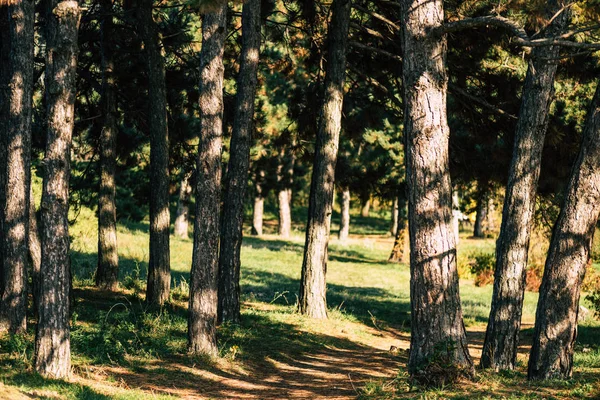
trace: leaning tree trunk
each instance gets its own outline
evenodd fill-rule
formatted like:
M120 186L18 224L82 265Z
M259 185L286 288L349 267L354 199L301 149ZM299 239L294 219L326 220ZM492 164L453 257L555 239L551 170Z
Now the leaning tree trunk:
M9 57L7 69L8 90L6 96L8 114L2 117L7 117L4 143L6 154L6 196L4 206L5 216L3 230L3 255L4 289L2 295L2 309L7 316L8 328L10 333L21 333L26 331L28 243L29 229L29 202L31 179L31 144L34 46L34 0L22 0L8 3L8 21Z
M525 285L527 260L543 146L548 122L548 114L554 91L554 81L559 53L559 47L540 47L533 50L524 86L519 120L517 124L513 154L506 191L500 235L497 241L494 287L490 314L482 353L481 364L482 368L505 369L515 369ZM553 37L561 31L568 21L568 10L556 17L546 32L546 37ZM562 3L552 0L548 3L546 16L550 18L562 7Z
M572 170L569 184L561 212L555 226L544 271L536 313L534 336L528 367L528 379L570 378L572 374L574 347L577 335L577 324L581 286L590 256L593 236L600 213L600 86L596 91L584 129L583 138L578 158Z
M59 379L67 377L70 373L70 336L69 313L70 265L69 254L70 242L68 226L69 187L71 142L74 123L74 113L77 54L78 46L77 42L80 14L80 9L76 1L49 0L47 4L46 17L46 60L45 79L47 114L47 132L41 212L42 233L41 237L42 249L41 279L40 286L41 299L38 310L38 321L35 344L35 368L41 375Z
M346 63L346 57L351 4L351 0L334 0L332 4L332 15L328 35L329 46L325 80L325 89L318 128L309 201L309 207L304 256L301 275L301 282L299 298L299 312L314 318L327 318L326 293L327 252L334 191L335 170L341 125Z
M102 102L104 118L100 139L100 183L98 201L98 262L96 276L96 285L103 289L116 290L118 285L118 263L116 217L116 203L115 199L116 189L115 179L116 171L116 152L118 127L117 120L116 89L113 41L113 13L112 0L102 0L101 5L103 16L101 23L101 60L103 76L103 85Z
M340 205L341 205L340 220L340 227L338 235L339 240L343 241L347 240L349 235L350 215L350 201L351 197L350 195L350 191L348 187L344 187L342 191L342 195Z
M444 13L442 0L402 0L402 9L404 65L403 76L405 111L404 134L405 138L411 260L411 342L408 366L410 374L418 380L427 374L429 361L440 357L445 364L456 367L470 373L473 366L468 350L460 300L456 259L456 241L452 227L452 189L450 180L448 146L449 129L447 124L446 105L447 82L446 63L447 46L445 37L435 36L429 32L443 24Z
M196 205L193 254L190 287L190 296L188 322L188 348L191 353L216 356L218 352L216 334L218 299L218 275L219 259L221 176L222 161L223 91L224 68L223 63L224 44L226 36L226 15L227 5L215 12L203 15L202 30L203 41L200 56L201 67L200 90L200 141L197 166Z
M408 233L408 229L406 215L406 198L398 196L396 201L398 208L398 217L397 229L395 233L395 238L392 250L388 259L388 262L400 263L405 261L405 252L406 238Z
M474 231L473 236L476 238L485 238L484 225L484 221L486 220L487 202L487 198L486 193L484 188L478 188L476 203L476 217L474 227Z
M242 50L240 58L240 69L237 81L237 89L236 104L231 142L230 160L228 170L223 214L219 261L219 283L218 294L219 300L218 319L221 323L227 321L235 323L240 323L240 277L242 234L244 215L244 201L248 177L252 127L257 80L257 75L261 37L260 0L249 0L243 5L242 18Z
M261 168L255 173L255 192L253 208L253 214L252 235L256 235L261 236L263 233L264 200L266 194L264 188L265 171Z
M278 233L281 238L288 238L291 236L292 226L291 210L293 175L295 160L295 156L290 148L287 152L284 148L278 157L279 163L277 172L278 192L279 218L279 222Z
M390 234L392 235L396 235L398 229L399 215L399 202L397 196L393 201L392 206L391 219L390 230Z
M191 174L185 173L181 180L178 201L176 218L174 224L174 235L185 240L189 237L189 208L190 198L192 191L192 187L190 184Z
M165 71L164 62L159 39L157 26L152 15L153 0L140 0L140 5L138 11L138 28L145 46L148 74L149 91L148 95L149 103L150 147L150 184L152 188L150 198L150 237L149 246L150 250L146 298L146 303L150 305L161 306L169 299L171 277L170 270L170 244L169 177L169 155Z

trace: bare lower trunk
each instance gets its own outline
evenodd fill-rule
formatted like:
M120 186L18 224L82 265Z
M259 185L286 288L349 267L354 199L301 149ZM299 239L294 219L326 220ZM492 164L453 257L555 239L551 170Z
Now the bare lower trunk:
M494 217L495 211L495 205L494 198L491 194L487 200L486 209L486 213L485 211L486 218L485 222L486 228L488 232L493 232L496 230L496 226Z
M292 230L291 205L292 188L293 180L293 172L295 161L294 155L289 149L288 151L282 150L279 157L279 163L277 173L278 188L279 222L278 233L281 238L289 238Z
M179 194L176 219L174 225L174 235L185 240L189 237L189 208L190 198L192 191L192 187L190 184L190 174L185 174L181 180Z
M264 204L264 196L267 194L264 191L263 183L265 176L265 172L263 169L259 169L256 174L255 179L255 194L253 208L253 215L252 234L259 236L263 234L263 226Z
M491 308L481 360L481 366L485 368L502 369L515 369L525 285L527 260L543 146L548 122L548 112L553 97L555 76L559 51L558 47L541 47L534 49L530 62L523 91L522 100L505 198L501 230L497 243L494 287ZM568 20L568 10L557 16L546 32L547 37L552 37L560 32ZM563 5L557 1L551 0L547 7L547 18L552 17Z
M291 227L292 223L291 218L291 209L290 205L291 197L290 199L291 190L287 189L283 189L278 192L279 215L279 233L278 231L280 237L286 239L291 236Z
M468 349L460 302L456 256L456 241L452 228L452 189L450 180L448 146L449 129L447 124L446 107L447 78L446 71L446 58L447 46L445 37L437 37L428 32L443 24L443 2L439 0L403 0L402 5L404 65L403 76L405 111L404 133L405 137L411 260L411 342L408 366L410 374L416 379L426 381L433 379L436 384L443 384L454 367L471 374L473 366ZM446 372L439 378L430 375L436 359L444 363Z
M485 193L480 191L477 198L476 211L476 217L474 227L474 231L473 236L477 238L484 238L485 236L484 227L484 223L486 219L487 203L487 198L485 195Z
M350 193L349 188L344 188L342 191L342 195L340 203L341 207L340 216L340 227L338 236L339 240L343 241L348 239L349 234L350 214Z
M388 259L388 262L393 262L400 263L406 261L406 256L405 252L406 244L406 239L408 235L407 213L406 206L406 199L398 197L395 202L398 206L398 225L395 234L395 238L392 250Z
M240 58L240 70L237 82L236 110L233 127L224 205L219 260L219 296L218 319L221 322L239 323L241 319L240 314L240 278L242 234L244 215L244 203L248 178L249 166L249 160L252 132L252 124L254 113L254 103L256 92L258 63L261 39L260 14L260 0L249 0L244 3L242 14L242 52Z
M116 220L116 202L115 198L116 190L115 178L116 172L116 153L118 128L117 123L116 84L115 78L112 40L113 30L113 13L112 0L102 0L101 5L104 17L101 23L101 39L103 86L102 100L103 104L104 122L100 137L100 184L98 200L98 263L96 275L96 285L103 289L116 290L118 286L118 258Z
M164 61L159 40L158 29L152 15L153 0L140 0L140 5L138 11L138 28L144 42L148 73L149 94L150 158L150 184L152 188L150 198L150 237L149 246L150 250L146 298L147 305L161 306L169 299L171 277L170 270L170 236L169 185L169 155L165 73Z
M47 139L44 163L44 176L41 208L42 242L42 255L40 297L35 345L35 370L44 376L60 379L70 375L70 336L69 313L70 266L69 253L70 242L68 226L69 187L71 142L74 123L74 115L77 51L77 44L80 10L77 1L63 1L51 0L47 2L46 17L46 59L45 80L47 111Z
M324 87L325 88L317 134L311 184L304 256L301 275L301 282L299 298L299 312L314 318L327 318L326 289L327 253L334 191L335 171L341 126L348 35L351 5L349 0L334 0L332 4L332 15L328 35L329 48Z
M188 350L194 354L206 354L215 357L218 353L216 333L218 298L218 272L219 262L220 214L223 118L223 83L224 75L223 56L226 33L226 5L217 11L203 15L202 30L203 38L200 56L201 67L200 90L200 143L198 152L196 198L196 210L192 267L191 274L188 325Z
M8 328L10 333L21 333L26 331L28 242L29 228L29 202L31 178L31 136L33 81L34 31L34 2L30 0L22 0L8 5L9 22L8 26L9 52L9 62L7 70L8 91L6 100L8 104L6 128L4 132L6 150L6 200L4 204L3 248L4 276L4 289L2 295L2 307L8 318Z
M37 313L40 296L40 280L41 258L41 250L40 235L36 210L35 200L32 188L30 191L30 197L29 234L29 255L31 263L32 292L35 312Z
M577 335L577 321L581 286L590 256L593 236L600 213L600 87L594 96L584 130L583 140L578 158L573 168L564 203L554 229L549 251L545 266L536 313L535 328L528 368L528 379L570 378L572 374L574 348Z
M7 130L8 101L8 90L7 90L9 78L8 79L9 71L8 72L10 43L8 33L8 11L7 7L0 7L0 132L4 132ZM6 176L7 164L6 139L4 134L0 134L0 243L4 243L4 218L5 220L4 208L6 200ZM0 300L4 289L4 266L3 247L5 246L0 245ZM2 307L0 307L0 320L6 320L7 316L3 311Z
M371 204L371 200L370 197L365 199L364 199L362 203L361 204L361 216L364 217L369 217L370 208Z
M398 229L399 211L399 204L397 196L393 201L392 208L391 216L390 233L392 235L396 235L396 233Z

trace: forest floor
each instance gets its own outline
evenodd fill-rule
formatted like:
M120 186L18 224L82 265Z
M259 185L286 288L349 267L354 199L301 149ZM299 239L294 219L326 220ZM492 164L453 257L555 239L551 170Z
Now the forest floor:
M95 219L91 211L83 210L72 228L72 261L76 302L72 318L73 377L67 381L46 380L32 372L33 326L27 335L11 338L0 335L0 399L225 399L372 399L405 398L428 399L551 399L600 398L600 323L589 316L580 325L575 357L575 370L572 380L530 383L526 379L526 362L537 298L535 293L526 293L518 370L510 373L478 372L475 380L437 389L410 387L405 369L410 337L409 268L404 264L386 263L393 239L385 233L388 222L382 218L354 219L352 238L344 244L332 239L328 272L329 320L315 321L300 316L295 310L302 256L303 237L299 232L290 240L281 240L272 235L245 238L242 254L242 278L243 322L240 326L226 325L219 327L219 357L213 360L186 355L186 310L192 240L172 238L171 256L174 287L170 304L160 311L146 310L143 301L147 255L147 224L119 225L120 266L122 291L115 293L100 292L92 286L96 252ZM476 254L493 252L494 239L469 240L466 233L459 243L459 267L462 273L461 295L471 354L476 361L480 357L491 296L491 286L476 287L468 273L468 265Z

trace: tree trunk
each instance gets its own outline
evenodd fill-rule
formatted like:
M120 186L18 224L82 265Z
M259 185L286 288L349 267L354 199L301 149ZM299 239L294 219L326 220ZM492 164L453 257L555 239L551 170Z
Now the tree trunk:
M8 116L9 111L8 102L9 91L8 90L9 75L8 66L10 62L9 54L10 48L8 17L8 7L4 7L0 6L0 133L0 166L0 244L5 242L4 233L4 224L5 216L4 212L6 199L6 179L7 163L6 138L3 133L7 130ZM3 245L0 245L0 302L4 289L4 268ZM0 309L0 321L6 321L8 317L1 306Z
M340 227L338 236L339 240L343 241L347 240L349 235L350 213L350 197L351 199L349 188L345 187L342 191L342 196L340 204L341 205L340 220Z
M70 336L69 313L70 265L69 253L70 243L68 227L69 186L71 141L74 124L74 114L76 73L80 9L76 1L48 0L47 5L46 20L46 59L45 80L47 112L47 139L45 157L43 162L44 170L43 190L41 208L42 242L42 256L40 289L41 297L44 301L39 302L38 321L35 344L35 369L43 376L59 379L67 377L70 373Z
M40 287L41 253L40 233L38 225L35 200L32 187L30 193L30 201L29 205L30 209L29 222L29 255L31 262L32 291L35 313L38 309L40 296Z
M174 235L185 240L189 237L189 208L190 198L192 191L192 187L190 184L190 174L186 173L181 179L177 209L177 214L174 226Z
M391 217L390 234L395 236L398 230L399 210L399 204L397 196L393 201L392 208Z
M334 0L332 4L332 15L328 35L328 56L324 86L324 95L318 127L309 202L309 207L304 256L301 275L301 282L299 298L299 312L314 318L327 318L326 291L327 252L334 191L335 170L341 125L345 75L347 45L351 5L350 0Z
M485 191L482 189L478 189L476 209L476 218L474 226L474 231L473 236L477 238L485 238L484 223L486 219L487 203L487 197Z
M228 171L222 223L222 230L219 259L219 296L218 319L221 323L227 321L234 323L240 323L240 277L242 234L244 215L244 203L249 171L249 160L257 81L257 75L261 38L260 0L248 0L243 4L242 19L242 50L240 58L240 69L237 81L237 94Z
M277 172L278 190L279 220L278 235L283 238L289 238L292 230L291 205L291 201L293 178L293 171L295 162L295 158L293 154L290 150L286 151L282 149L279 159L279 163Z
M455 239L452 227L452 189L450 180L448 146L449 129L447 124L446 107L447 78L446 69L446 56L447 46L445 37L434 36L428 32L443 24L443 2L439 0L402 0L402 6L404 63L403 76L405 111L406 164L409 207L411 291L411 342L408 366L410 374L417 380L428 374L429 363L436 359L470 373L473 367L468 350L459 294Z
M370 197L364 198L361 204L361 216L364 217L369 217L369 213L371 204L371 200Z
M494 197L491 192L490 195L487 200L485 216L486 216L485 223L487 231L492 232L494 232L496 228L494 216L495 212L495 206Z
M223 84L224 74L223 57L226 34L226 6L217 11L203 15L202 27L202 47L200 55L201 68L199 108L201 117L200 124L200 141L197 166L196 207L193 254L190 288L190 297L188 323L188 348L191 353L214 356L218 354L216 332L218 300L218 275L219 259L221 176L222 161L221 161L223 125Z
M257 172L255 178L255 193L253 209L253 216L252 235L256 235L261 236L263 233L263 224L264 204L264 200L266 193L264 193L264 186L265 172L261 167Z
M388 262L393 262L398 263L405 262L405 256L406 238L408 233L408 229L406 215L406 199L398 197L395 201L395 204L397 204L398 210L398 222L397 229L395 233L395 238L392 250L388 259Z
M580 290L590 256L593 236L600 213L600 86L594 96L584 130L582 142L578 158L573 168L562 209L555 226L544 271L537 308L534 335L528 367L528 379L571 378L572 372L574 347L577 335L577 321L579 308Z
M117 120L116 85L114 73L113 26L113 13L112 0L102 0L101 5L103 16L101 23L101 48L103 80L103 92L102 96L104 124L100 136L100 184L98 200L98 263L96 275L96 285L103 289L116 290L118 286L118 253L117 246L115 185L117 135L118 131Z
M170 250L169 171L169 155L165 71L164 63L157 27L152 15L153 0L140 0L140 5L138 9L138 29L144 42L147 62L149 91L148 95L149 103L150 151L150 184L152 188L150 198L150 250L146 299L148 305L161 306L168 300L170 291Z
M554 91L554 80L559 52L559 47L540 47L533 50L524 86L519 120L517 124L513 153L504 203L502 223L496 251L497 256L491 309L482 353L481 364L482 368L505 369L514 369L519 339L529 243L534 211L537 186L539 176L543 146L548 122L548 113ZM561 31L568 21L568 10L556 17L546 32L546 37L553 37ZM562 3L552 0L547 5L546 17L550 18L562 7Z
M2 307L8 318L8 329L12 334L26 332L28 243L29 229L29 202L31 179L31 143L34 45L34 2L30 0L22 0L8 4L8 16L9 62L7 68L8 91L6 97L8 114L2 117L7 118L4 143L6 147L6 196L4 206L5 217L3 227L3 236L4 288L2 296Z

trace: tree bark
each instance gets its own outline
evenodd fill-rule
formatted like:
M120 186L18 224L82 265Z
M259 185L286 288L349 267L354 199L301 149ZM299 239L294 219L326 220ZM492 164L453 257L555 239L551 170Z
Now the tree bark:
M192 191L192 187L190 184L190 174L186 173L181 179L177 209L177 214L174 226L174 235L185 240L189 237L189 208L190 198Z
M9 75L8 66L10 62L9 52L10 48L8 17L8 7L0 7L0 132L5 132L7 128L9 108L8 103L9 93L8 89ZM4 212L6 201L6 183L7 159L6 138L4 134L0 134L0 243L4 243L4 224L5 216ZM0 302L4 289L4 246L0 245ZM9 318L0 306L0 322L5 321Z
M3 240L4 288L2 295L2 307L7 316L8 329L11 334L26 332L28 243L29 227L29 200L31 180L31 146L34 42L34 2L30 0L22 0L8 3L8 46L9 62L7 68L8 91L6 95L7 107L5 136L6 156L6 196L4 206Z
M449 171L448 141L449 133L446 111L447 78L446 69L447 38L432 35L429 31L443 24L444 13L442 0L402 0L402 7L404 64L403 75L405 110L406 165L409 202L408 210L409 218L411 263L411 342L408 366L409 372L416 380L428 372L429 363L441 356L444 363L470 373L473 367L468 350L460 300L456 259L456 241L452 227L452 190Z
M573 168L562 209L555 226L544 271L536 313L534 336L528 366L528 378L533 380L558 378L565 379L571 378L572 372L574 348L577 335L577 324L581 284L584 278L590 255L593 237L600 212L600 86L594 95L584 130L582 142L578 158Z
M519 339L529 243L544 141L548 123L548 114L554 91L554 80L557 67L558 47L541 47L534 50L530 61L524 86L519 120L517 124L513 154L504 203L502 223L496 251L497 255L491 309L482 353L481 364L482 368L505 369L514 369ZM569 20L568 10L557 16L546 31L546 37L552 37L561 32ZM549 20L563 5L557 1L551 0L546 7L546 15Z
M46 60L45 79L47 114L47 139L45 157L43 161L44 175L41 209L42 239L42 257L40 291L41 295L38 312L38 321L35 344L35 368L41 375L58 379L67 377L70 373L70 336L69 313L70 265L69 254L70 242L68 226L69 187L71 142L74 123L74 114L76 73L80 9L76 1L48 0L46 12Z
M103 91L102 96L104 120L100 138L100 183L98 201L98 262L96 276L96 285L103 289L116 290L118 286L118 258L116 220L116 203L115 199L116 189L115 179L116 171L116 152L118 127L117 122L116 85L114 68L113 29L113 5L112 0L101 0L101 8L104 15L101 22L101 60L103 76Z
M334 191L335 171L341 126L348 35L351 5L351 0L334 0L332 4L332 15L328 35L328 56L324 86L325 90L318 127L309 202L309 207L304 256L301 275L301 282L299 298L299 312L314 318L327 318L326 291L327 252Z
M32 291L34 307L36 314L38 309L40 296L41 250L40 233L38 225L35 200L32 187L30 193L30 201L29 205L30 209L29 222L29 255L31 262Z
M395 233L395 238L392 250L388 259L388 262L393 262L398 263L405 262L405 255L406 239L408 232L406 209L406 199L399 197L395 201L398 205L398 222L397 229Z
M237 81L236 109L233 127L224 205L219 260L219 280L218 295L219 299L218 316L219 322L226 322L239 323L241 319L240 314L240 278L242 234L244 215L244 202L248 178L250 149L251 143L258 68L261 37L261 5L260 0L249 0L243 5L242 18L242 50L240 58L240 69Z
M371 204L371 200L370 197L364 198L361 204L361 216L364 217L369 217L370 208Z
M255 173L255 194L253 208L253 214L252 235L256 235L261 236L263 233L264 200L266 193L264 193L264 187L265 171L261 168Z
M340 220L340 227L338 235L339 240L343 241L347 240L349 235L350 215L350 191L348 187L344 187L342 191L342 195L340 205L341 205Z
M278 190L279 220L278 234L282 238L290 238L292 229L291 206L291 202L293 178L293 172L295 161L294 154L289 150L286 152L284 148L279 155L279 163L277 172Z
M397 197L393 200L391 216L390 234L392 235L396 235L398 229L399 217L399 202Z
M484 222L486 221L487 201L486 191L482 188L478 188L476 209L476 217L474 227L474 231L473 236L477 238L485 238L484 226Z
M188 348L191 353L216 356L218 352L216 334L218 299L218 277L220 228L219 224L221 188L221 160L223 125L223 84L224 74L223 57L226 34L226 5L213 13L203 15L202 31L203 41L200 55L201 65L200 98L199 102L201 119L200 124L200 141L197 168L196 207L193 254L190 288L190 297L188 323Z
M161 306L169 299L171 277L170 272L170 244L169 177L169 154L165 70L158 29L152 15L153 0L140 0L138 11L138 28L145 46L149 83L149 107L150 145L150 184L152 188L150 198L150 237L149 246L150 250L146 299L148 305Z

